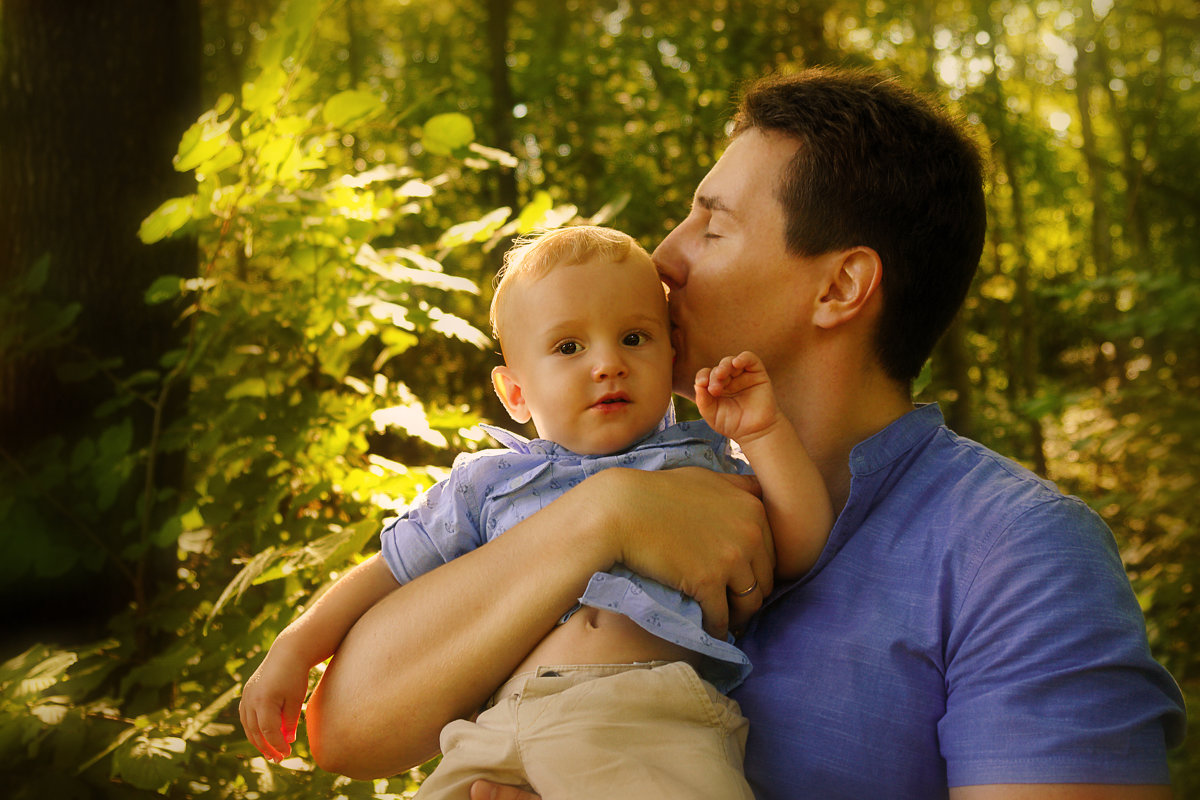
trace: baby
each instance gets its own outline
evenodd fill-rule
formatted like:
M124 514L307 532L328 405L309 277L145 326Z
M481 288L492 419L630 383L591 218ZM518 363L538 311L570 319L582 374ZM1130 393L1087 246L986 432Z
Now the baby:
M355 568L282 632L245 688L240 712L247 736L266 757L279 760L290 751L311 668L330 656L359 616L395 588L495 538L597 471L615 466L659 470L693 465L737 474L750 471L729 444L734 439L760 482L771 528L780 578L796 578L814 565L828 537L834 515L821 478L777 404L765 368L752 352L730 357L696 375L696 402L705 421L674 424L671 403L673 353L665 293L651 259L631 237L611 229L583 226L555 230L519 243L507 255L490 311L506 364L492 370L494 388L515 422L533 422L539 438L530 440L496 428L485 427L506 449L459 455L449 478L433 487L382 531L382 552ZM730 642L712 638L702 629L699 605L678 592L618 566L593 576L578 604L530 653L474 721L452 721L441 733L443 760L421 788L419 798L466 798L470 784L480 778L532 788L548 799L611 795L753 798L741 772L747 723L727 693L751 670L747 657Z

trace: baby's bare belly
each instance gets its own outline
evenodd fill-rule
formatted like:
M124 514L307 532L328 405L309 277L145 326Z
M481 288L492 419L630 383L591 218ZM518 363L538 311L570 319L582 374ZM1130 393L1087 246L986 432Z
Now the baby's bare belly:
M617 664L656 661L685 661L694 665L701 659L697 653L654 636L623 615L608 611L584 606L577 611L564 623L559 625L536 646L514 671L513 675L534 671L538 666L581 664Z

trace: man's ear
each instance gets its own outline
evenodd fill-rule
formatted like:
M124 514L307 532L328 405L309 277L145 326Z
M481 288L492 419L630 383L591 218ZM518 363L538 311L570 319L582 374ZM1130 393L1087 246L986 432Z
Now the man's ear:
M528 423L532 416L528 409L520 386L513 371L507 366L498 366L493 369L491 374L493 386L497 395L514 421L520 424Z
M829 255L830 261L827 282L819 299L813 321L821 328L833 328L859 316L879 290L882 278L882 264L877 251L867 247L856 247Z

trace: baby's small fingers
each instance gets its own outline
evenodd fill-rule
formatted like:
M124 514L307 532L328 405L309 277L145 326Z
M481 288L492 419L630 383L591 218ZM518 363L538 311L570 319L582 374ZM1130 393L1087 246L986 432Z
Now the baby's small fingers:
M754 371L764 369L761 359L754 353L750 351L743 351L735 357L734 361L738 368L743 371Z
M248 721L250 726L247 728L248 738L257 750L267 759L278 763L284 758L284 754L271 744L258 722L257 716L254 712L250 712Z
M724 385L734 376L735 370L732 357L724 357L712 370L711 380Z

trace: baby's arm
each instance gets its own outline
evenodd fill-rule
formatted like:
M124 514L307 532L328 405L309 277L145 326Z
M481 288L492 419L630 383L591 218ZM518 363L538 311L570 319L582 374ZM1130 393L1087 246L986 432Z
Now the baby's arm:
M761 485L764 503L774 538L778 574L785 578L797 578L814 565L826 542L834 520L834 512L822 477L804 448L792 424L780 409L763 363L755 354L747 351L733 357L725 357L716 367L699 370L695 380L695 400L704 420L717 432L737 442L750 462Z
M308 610L279 634L265 658L245 685L239 709L242 725L249 740L267 759L279 761L288 756L295 737L301 706L307 692L309 671L315 666L331 656L355 622L371 607L399 586L384 559L376 555L356 567L339 580Z

